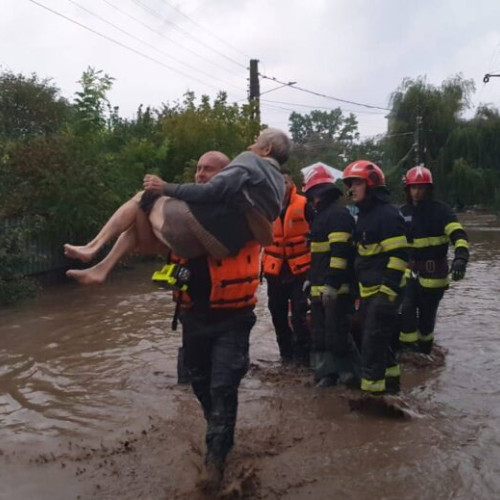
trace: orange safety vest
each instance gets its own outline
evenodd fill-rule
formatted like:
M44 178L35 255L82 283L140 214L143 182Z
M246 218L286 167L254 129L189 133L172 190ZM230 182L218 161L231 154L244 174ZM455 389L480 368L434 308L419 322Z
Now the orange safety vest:
M274 221L273 236L273 243L264 248L263 261L262 266L264 274L276 276L280 274L283 264L286 260L291 270L292 274L296 275L304 273L309 270L310 266L311 258L310 250L307 243L307 234L309 231L309 225L305 217L306 198L304 196L297 194L297 190L294 185L290 197L290 201L286 209L284 221L279 217Z
M257 301L256 293L259 283L259 264L261 247L257 242L253 241L248 243L234 256L218 259L208 256L207 260L211 282L209 302L209 308L242 308L255 305ZM188 292L174 292L174 298L177 302L181 298L181 308L188 308L193 307ZM186 263L187 259L181 259L172 254L171 260L182 265Z

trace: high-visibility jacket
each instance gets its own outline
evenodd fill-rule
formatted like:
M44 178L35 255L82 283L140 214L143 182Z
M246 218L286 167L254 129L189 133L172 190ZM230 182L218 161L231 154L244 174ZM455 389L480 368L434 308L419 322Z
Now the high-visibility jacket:
M201 305L190 299L189 289L196 286L196 280L208 279L209 283L202 283L201 288L207 290L208 298L201 306L213 309L237 309L253 306L257 303L256 293L259 283L260 259L261 246L257 242L253 241L246 244L236 255L221 259L216 259L210 256L203 257L208 267L208 276L202 276L194 270L191 277L187 292L174 292L174 299L180 302L180 306L186 310ZM191 262L186 259L181 259L172 254L171 260L189 268Z
M410 269L422 287L437 290L446 289L449 283L447 254L450 242L455 246L455 258L462 258L467 262L469 258L468 238L466 233L453 212L447 205L437 200L428 199L416 205L410 204L402 206L401 211L405 220L410 248Z
M405 283L404 273L408 265L408 244L405 232L404 220L397 208L389 203L374 199L369 207L360 207L355 233L356 252L355 267L356 276L359 284L359 291L362 298L368 297L379 292L385 293L395 300Z
M354 277L352 268L354 255L353 236L355 223L354 219L347 209L336 202L329 202L321 203L317 208L317 212L311 225L311 251L312 259L311 268L308 274L308 279L311 284L311 298L319 297L324 289L324 285L328 285L336 289L341 294L351 292L351 283Z
M286 208L283 220L280 215L274 222L273 235L273 242L271 245L264 247L262 263L263 274L267 275L278 276L282 270L284 262L287 263L293 275L298 275L307 272L310 267L311 257L307 241L307 235L309 231L309 225L305 217L306 199L304 196L298 194L295 186L292 187L289 204Z

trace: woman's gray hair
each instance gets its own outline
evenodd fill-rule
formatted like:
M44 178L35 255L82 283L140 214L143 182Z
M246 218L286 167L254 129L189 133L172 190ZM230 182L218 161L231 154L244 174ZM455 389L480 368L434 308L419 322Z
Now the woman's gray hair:
M288 160L290 153L291 145L291 141L287 135L279 129L273 128L265 128L260 134L260 139L271 145L271 151L270 156L278 161L280 165L284 164Z

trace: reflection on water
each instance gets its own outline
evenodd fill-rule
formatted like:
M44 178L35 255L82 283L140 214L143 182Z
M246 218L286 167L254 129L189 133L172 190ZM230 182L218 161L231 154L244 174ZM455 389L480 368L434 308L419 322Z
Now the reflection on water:
M189 391L175 391L177 350L181 334L170 330L172 306L168 292L156 290L149 280L155 265L145 263L135 269L115 273L111 281L100 287L86 288L70 284L49 289L40 298L19 308L0 311L0 441L6 446L37 439L49 441L57 437L94 436L116 432L119 427L146 419L150 415L173 416ZM500 344L498 340L500 280L500 225L494 216L482 214L462 217L471 240L471 260L465 281L452 284L441 305L436 333L438 342L449 349L446 366L431 373L407 372L403 379L405 391L425 405L431 417L395 428L385 421L354 420L348 416L334 397L316 398L302 411L339 422L351 433L359 451L373 431L380 434L386 449L366 451L373 461L381 452L390 464L391 450L402 449L410 436L422 436L409 442L415 456L425 455L428 462L410 465L393 461L390 473L395 477L413 476L416 472L436 475L453 471L454 483L433 488L434 493L469 498L494 498L500 489L500 431L496 423L500 415ZM257 325L252 335L251 358L266 361L278 359L269 316L265 308L265 292L261 291ZM259 382L251 375L244 381L242 393L248 412L240 416L241 421L251 426L252 409L258 400L273 404L273 392L261 390ZM310 389L303 387L286 396L299 402ZM357 461L365 460L358 450Z

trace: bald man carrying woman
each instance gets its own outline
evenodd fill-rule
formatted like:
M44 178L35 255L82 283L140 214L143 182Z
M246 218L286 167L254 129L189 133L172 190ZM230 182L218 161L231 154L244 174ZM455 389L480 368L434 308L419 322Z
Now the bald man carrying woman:
M108 255L100 262L91 268L83 270L68 270L66 274L83 284L102 283L121 256L135 251L146 254L164 253L169 249L183 258L193 258L208 254L220 259L236 254L248 241L256 240L265 245L272 242L272 221L279 215L285 191L284 183L279 168L289 157L290 141L284 133L276 129L269 128L264 130L246 152L239 155L206 184L170 184L154 175L146 175L143 182L144 192L140 192L116 211L93 240L84 246L64 245L64 252L67 257L87 262L93 259L102 246L111 239L118 236L118 240Z

